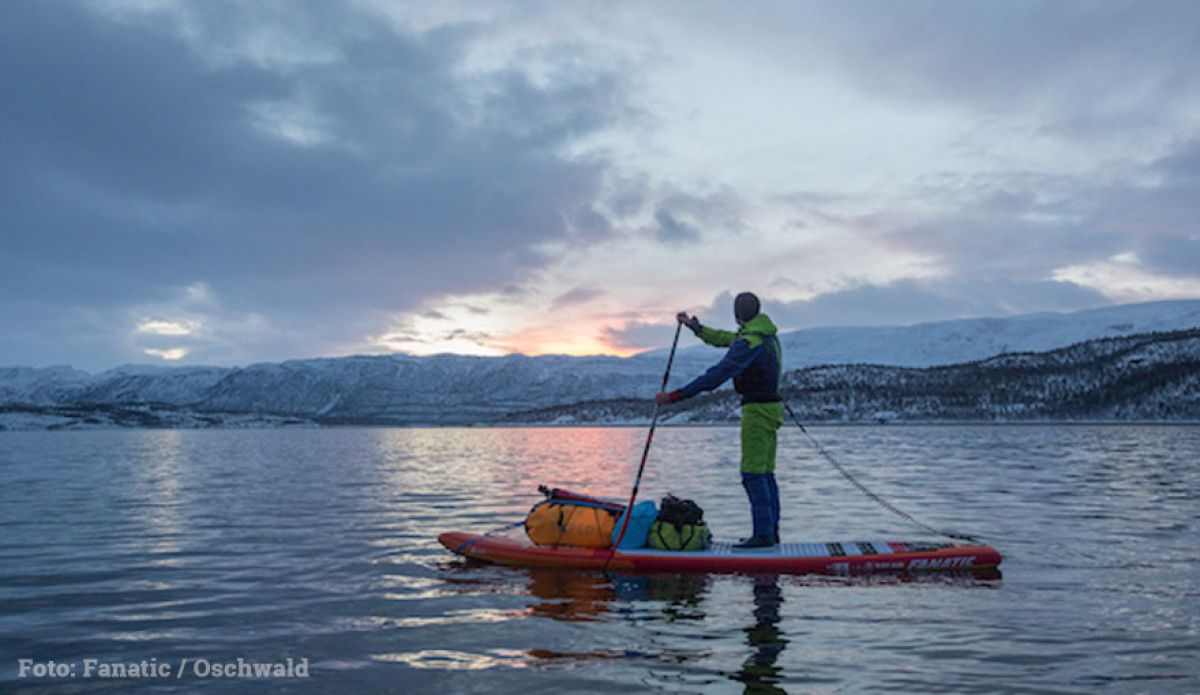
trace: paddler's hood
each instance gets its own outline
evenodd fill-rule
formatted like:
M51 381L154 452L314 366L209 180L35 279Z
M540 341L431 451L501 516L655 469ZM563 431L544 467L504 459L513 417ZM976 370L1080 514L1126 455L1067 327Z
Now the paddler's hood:
M757 334L767 336L772 336L778 333L777 328L766 314L760 313L744 325L738 332L739 335L746 334Z

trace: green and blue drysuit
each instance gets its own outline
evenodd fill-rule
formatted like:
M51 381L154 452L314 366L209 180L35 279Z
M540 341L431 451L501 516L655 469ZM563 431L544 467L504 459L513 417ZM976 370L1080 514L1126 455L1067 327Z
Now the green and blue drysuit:
M780 390L782 356L776 326L765 314L759 313L735 333L702 326L694 332L701 340L710 345L729 348L722 360L680 390L680 396L686 398L714 389L733 377L735 389L742 397L741 416L741 470L743 485L751 503L754 535L777 538L780 513L780 500L774 473L777 445L777 432L783 423L782 400Z

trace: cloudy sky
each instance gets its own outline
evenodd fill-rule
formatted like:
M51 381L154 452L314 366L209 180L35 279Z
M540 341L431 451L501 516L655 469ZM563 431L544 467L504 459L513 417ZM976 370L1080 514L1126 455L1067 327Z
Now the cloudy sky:
M362 353L628 353L669 344L675 311L694 311L715 324L731 324L730 295L755 290L780 327L902 324L1200 296L1200 2L1155 0L974 3L953 1L564 2L12 0L0 13L0 365L71 364L94 372L126 363L227 365Z

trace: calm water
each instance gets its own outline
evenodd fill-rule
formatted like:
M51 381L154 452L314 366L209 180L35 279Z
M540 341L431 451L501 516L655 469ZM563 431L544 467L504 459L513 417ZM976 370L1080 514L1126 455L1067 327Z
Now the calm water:
M643 576L498 568L462 562L439 547L435 535L444 530L487 530L522 517L543 483L619 497L627 495L646 434L640 429L349 429L278 431L148 431L0 433L0 691L65 693L142 690L314 692L787 692L1200 693L1200 426L813 428L813 434L875 491L934 526L983 536L1004 553L1003 578ZM867 500L818 457L798 430L782 438L779 481L786 501L783 536L795 540L926 537ZM749 515L736 472L737 432L727 427L660 429L643 486L644 499L670 493L699 500L717 537L736 538L748 531ZM199 678L196 665L280 662L307 659L307 679ZM157 666L160 678L99 678L100 663ZM20 675L21 658L28 668L74 668L75 676L39 679Z

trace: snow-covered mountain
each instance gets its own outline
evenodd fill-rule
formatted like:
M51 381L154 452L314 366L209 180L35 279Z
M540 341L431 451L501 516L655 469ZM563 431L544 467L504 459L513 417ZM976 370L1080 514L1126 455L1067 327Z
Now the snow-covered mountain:
M1044 352L1009 353L979 361L946 366L919 368L859 364L811 367L785 373L782 395L790 410L805 422L910 422L965 421L977 422L1082 421L1200 422L1200 328L1098 339ZM503 421L515 423L580 424L638 424L648 422L654 407L645 398L576 403L507 415ZM737 423L740 417L740 399L730 391L691 398L660 413L660 422L674 424Z
M1183 300L1134 304L1068 313L1041 313L1012 317L956 320L894 327L845 327L808 329L782 334L781 339L786 370L826 365L867 364L906 367L926 367L965 363L1013 352L1042 352L1100 338L1200 328L1200 300ZM717 353L706 346L681 348L676 359L712 361Z
M0 404L13 403L51 404L71 397L95 383L96 378L85 372L66 366L55 366L41 369L26 367L0 368Z
M493 358L451 355L424 357L401 355L302 360L237 368L203 367L124 367L93 375L69 368L0 368L0 408L152 404L204 413L257 413L312 418L328 422L467 423L487 421L503 414L589 401L649 398L659 387L666 361L665 348L628 358L513 355ZM1177 301L1124 306L1066 314L1041 314L999 319L964 320L899 327L831 328L796 331L782 336L787 371L825 365L868 364L902 367L924 367L972 362L1005 353L1045 351L1095 339L1200 327L1200 301ZM688 346L694 339L685 331L672 373L671 388L680 386L715 362L722 353L706 346Z

